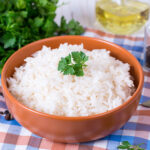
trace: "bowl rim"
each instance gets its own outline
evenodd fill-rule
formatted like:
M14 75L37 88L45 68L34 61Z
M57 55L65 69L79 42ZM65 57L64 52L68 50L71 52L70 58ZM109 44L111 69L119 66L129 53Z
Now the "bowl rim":
M63 36L58 36L41 39L37 41L35 41L24 46L12 54L8 59L4 65L1 75L1 81L3 90L6 92L10 100L22 107L26 110L41 116L46 118L50 118L58 120L70 120L76 121L93 119L103 117L103 118L108 116L115 112L116 112L125 107L127 107L138 94L143 87L144 79L144 75L142 67L138 61L129 51L122 47L112 42L111 42L101 39L93 37L82 36L76 35L67 35ZM128 55L130 55L134 61L135 61L138 68L139 68L139 72L140 78L138 86L136 90L132 96L121 105L106 112L96 114L87 116L59 116L51 114L49 114L35 110L26 106L16 99L9 91L5 82L4 81L4 76L5 76L4 72L6 71L8 64L9 61L18 53L24 49L25 49L33 44L36 44L40 42L42 43L43 42L51 39L53 40L62 39L62 38L67 40L68 38L77 39L81 40L80 39L84 40L88 39L92 41L99 41L122 50L123 51ZM4 96L5 98L5 95Z

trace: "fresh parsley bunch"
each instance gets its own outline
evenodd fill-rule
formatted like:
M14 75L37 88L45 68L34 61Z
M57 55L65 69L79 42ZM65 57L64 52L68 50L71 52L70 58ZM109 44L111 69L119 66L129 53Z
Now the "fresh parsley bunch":
M58 0L0 0L0 72L5 62L12 53L13 53L21 47L33 41L48 37L65 34L73 35L80 34L84 31L83 27L77 22L72 19L71 21L67 23L64 17L61 18L61 22L60 25L57 25L54 20L54 19L56 15L56 11Z
M60 61L59 60L58 69L59 71L63 72L64 75L70 75L83 76L84 74L83 70L87 65L84 63L88 60L88 56L84 55L86 54L81 51L79 52L77 51L75 51L73 52L64 58L62 57Z

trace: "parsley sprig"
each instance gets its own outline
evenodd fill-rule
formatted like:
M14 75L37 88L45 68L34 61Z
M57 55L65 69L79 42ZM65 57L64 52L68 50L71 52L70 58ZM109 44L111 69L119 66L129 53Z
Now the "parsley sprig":
M62 57L60 61L59 62L58 66L58 70L62 72L65 75L69 75L84 76L84 72L83 70L87 65L84 63L88 60L88 56L86 56L84 52L80 51L81 52L75 51L74 52L70 52L72 53L70 54L64 58Z
M143 143L136 145L132 145L127 141L123 141L122 144L117 147L117 148L121 150L121 149L130 150L145 150L139 146L143 144Z

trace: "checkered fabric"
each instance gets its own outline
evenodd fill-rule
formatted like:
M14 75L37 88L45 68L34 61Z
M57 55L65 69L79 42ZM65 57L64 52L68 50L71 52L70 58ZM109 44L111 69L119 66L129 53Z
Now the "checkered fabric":
M6 121L3 116L0 116L0 150L39 150L48 150L46 149L53 150L117 150L117 146L123 141L129 141L130 143L135 145L141 143L145 143L141 146L146 150L150 150L150 108L146 108L141 106L140 104L145 101L150 100L150 73L145 72L145 81L143 90L142 95L139 106L134 114L124 126L110 135L102 139L99 139L95 141L85 143L71 144L66 144L56 143L47 140L32 133L23 127L15 120L10 121ZM143 64L143 38L136 37L120 36L116 36L99 31L96 31L91 29L87 29L83 36L87 36L100 38L109 41L113 42L123 47L129 51L138 59L141 64ZM4 111L7 107L4 99L2 95L0 95L0 111Z

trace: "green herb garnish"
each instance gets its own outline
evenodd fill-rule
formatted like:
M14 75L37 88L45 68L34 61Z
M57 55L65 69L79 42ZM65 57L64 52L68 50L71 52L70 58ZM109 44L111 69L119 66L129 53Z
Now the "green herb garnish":
M58 0L0 0L0 72L5 62L6 62L9 56L21 47L27 44L40 39L49 37L54 36L67 34L68 35L79 35L84 32L84 30L82 26L76 21L72 19L72 20L67 23L65 18L63 17L61 18L60 25L57 25L55 21L53 20L55 19Z
M59 60L58 69L59 71L63 72L64 75L73 75L80 76L84 76L84 74L83 70L87 65L84 63L88 60L88 56L86 56L84 52L80 51L81 52L74 51L76 52L73 52L64 58L61 58L60 62Z
M123 141L122 144L117 147L119 149L133 150L145 150L139 146L145 143L143 143L136 145L132 145L127 141Z

